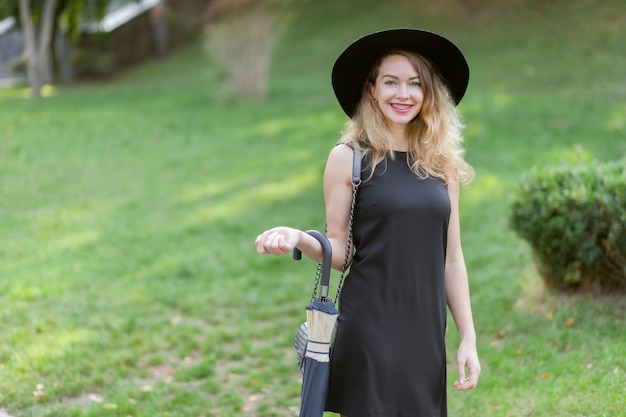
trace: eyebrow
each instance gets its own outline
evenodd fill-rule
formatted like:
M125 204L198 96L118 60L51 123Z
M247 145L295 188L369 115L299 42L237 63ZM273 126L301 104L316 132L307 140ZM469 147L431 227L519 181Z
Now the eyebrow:
M384 78L387 77L395 79L399 79L400 78L394 75L389 74L385 74L380 78ZM419 75L418 76L410 77L409 80L419 79L420 78Z

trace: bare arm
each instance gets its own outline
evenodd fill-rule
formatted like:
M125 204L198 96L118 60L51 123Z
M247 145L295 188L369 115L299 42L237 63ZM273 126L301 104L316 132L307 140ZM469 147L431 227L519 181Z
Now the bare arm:
M476 346L476 334L473 321L470 299L469 283L461 243L459 212L459 184L450 182L448 190L452 206L448 231L447 253L445 271L446 289L448 305L460 335L460 344L457 354L458 379L455 383L455 387L460 390L471 389L476 386L480 372L480 366ZM465 368L469 369L469 378L465 378Z
M346 145L339 145L334 148L330 154L324 175L324 192L326 209L327 235L332 246L333 254L333 260L332 267L340 271L345 261L349 229L350 210L352 201L352 171L354 151ZM352 262L353 246L352 243L349 250L348 265Z
M331 244L333 253L332 262L332 268L341 269L345 260L346 249L349 226L349 216L352 197L352 190L351 179L353 151L347 145L340 145L333 148L329 155L324 174L324 193L326 209L327 227L327 235ZM277 256L289 253L296 247L306 256L320 263L322 256L321 245L315 238L298 229L282 226L267 230L256 238L257 252L261 254L271 254ZM349 262L351 262L352 252L351 247Z

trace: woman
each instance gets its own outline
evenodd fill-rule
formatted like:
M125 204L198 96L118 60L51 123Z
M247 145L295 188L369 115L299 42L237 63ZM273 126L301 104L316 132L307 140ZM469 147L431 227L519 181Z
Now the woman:
M352 191L351 176L353 149L359 147L363 154L362 184L359 189L354 213L353 246L349 252L351 265L340 296L338 325L331 353L331 367L326 409L348 417L399 417L446 416L446 356L444 338L446 326L446 304L450 309L461 339L456 358L458 375L453 387L461 391L476 387L480 371L466 269L461 244L459 214L459 184L471 182L473 170L463 159L461 124L455 108L467 89L469 70L462 54L454 44L439 35L415 29L393 29L368 35L354 42L338 58L333 68L333 89L341 106L350 118L339 144L330 152L324 175L327 233L333 249L333 268L343 269L348 235ZM322 249L316 239L300 230L288 227L277 227L260 234L255 243L260 254L284 255L296 247L310 258L320 262Z

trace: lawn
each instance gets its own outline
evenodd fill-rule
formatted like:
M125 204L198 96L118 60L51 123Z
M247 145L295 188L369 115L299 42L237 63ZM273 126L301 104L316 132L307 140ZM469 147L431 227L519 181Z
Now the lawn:
M311 291L315 264L255 255L254 238L263 230L278 223L322 230L324 223L321 177L325 159L346 120L330 89L330 69L334 59L352 39L375 29L400 26L422 27L449 35L466 53L472 72L469 90L460 107L466 121L467 157L477 170L476 182L462 191L462 228L483 372L478 390L461 393L449 386L449 414L487 417L626 416L626 351L624 339L626 296L554 295L543 288L527 246L508 227L509 198L521 175L535 165L617 159L626 154L626 47L626 3L620 0L597 1L506 2L473 15L405 0L386 2L321 0L305 4L277 48L273 63L270 98L265 102L238 100L220 93L220 73L198 45L165 60L137 68L110 82L51 89L42 101L25 100L23 88L0 90L0 407L16 417L96 416L171 417L283 417L297 415L300 381L291 344ZM451 360L458 340L451 321L448 344Z

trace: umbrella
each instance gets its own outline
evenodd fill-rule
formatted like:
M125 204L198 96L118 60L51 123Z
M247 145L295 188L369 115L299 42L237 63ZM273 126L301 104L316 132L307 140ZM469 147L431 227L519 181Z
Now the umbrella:
M336 309L332 300L328 296L332 255L332 248L327 237L318 231L311 230L306 232L318 240L322 246L323 259L321 265L320 292L306 308L308 333L308 340L305 358L301 397L300 417L322 417L325 403L329 372L329 353L331 340L339 312ZM301 259L301 254L298 249L294 249L293 259Z

